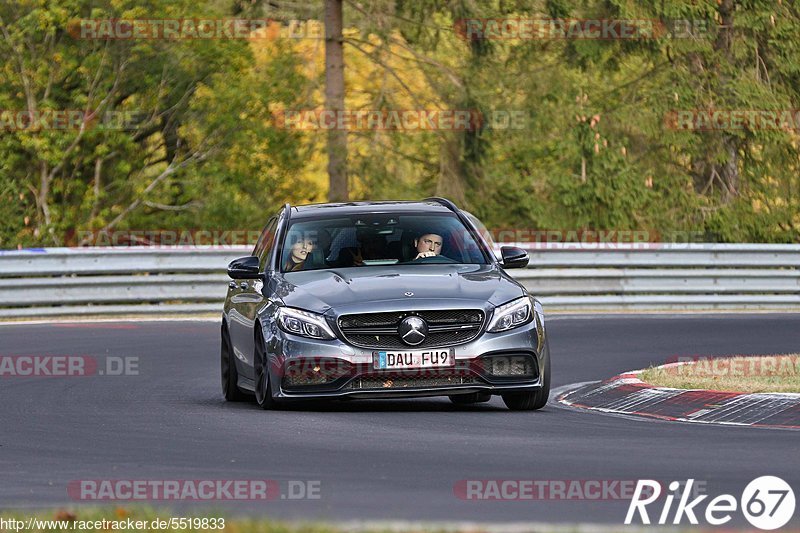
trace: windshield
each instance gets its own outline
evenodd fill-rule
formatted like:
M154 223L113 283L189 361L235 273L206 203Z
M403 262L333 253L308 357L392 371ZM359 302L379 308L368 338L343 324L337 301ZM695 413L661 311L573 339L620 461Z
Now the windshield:
M492 234L480 220L469 212L462 211L465 215L478 231L478 232L485 241L485 242L494 252L498 247L493 238Z
M281 258L281 272L305 271L332 268L361 267L397 265L452 264L487 264L487 259L473 236L454 214L421 215L389 213L299 221L291 223L283 247Z

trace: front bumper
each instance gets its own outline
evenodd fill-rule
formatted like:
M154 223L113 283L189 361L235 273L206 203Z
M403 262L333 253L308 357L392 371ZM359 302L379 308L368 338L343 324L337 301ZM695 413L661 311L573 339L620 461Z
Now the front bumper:
M545 345L537 333L536 320L512 331L494 334L485 332L471 342L453 347L455 366L446 370L424 369L409 369L401 371L373 370L373 350L351 346L337 339L330 341L315 341L285 333L277 328L270 328L269 337L265 335L271 359L270 368L274 399L351 398L390 398L440 396L480 392L492 394L539 389L542 385L543 355L540 348ZM332 381L312 385L292 386L287 378L287 368L296 365L311 368L325 367L332 361L348 370L335 370L342 375ZM524 356L530 359L532 372L524 376L504 377L493 376L487 371L486 358L501 355Z

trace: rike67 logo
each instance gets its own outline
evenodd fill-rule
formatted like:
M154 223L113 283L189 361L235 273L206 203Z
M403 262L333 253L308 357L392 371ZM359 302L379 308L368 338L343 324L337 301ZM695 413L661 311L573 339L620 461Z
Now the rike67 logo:
M726 524L733 518L733 514L740 510L746 519L752 526L764 530L775 530L785 525L794 516L795 504L795 496L791 486L782 479L774 476L762 476L751 481L745 488L739 500L729 493L717 496L705 503L705 509L702 513L702 505L709 495L699 495L690 500L694 479L688 479L685 484L674 480L669 484L667 493L656 523L660 525L666 525L672 516L671 524L678 525L685 520L694 525L699 524L698 516L704 517L706 523L716 526ZM631 524L637 514L643 524L651 525L651 519L648 513L648 505L654 504L662 495L662 487L659 482L652 480L639 480L624 522L627 525ZM658 511L657 504L651 506L650 511ZM677 496L678 502L673 513L673 503Z

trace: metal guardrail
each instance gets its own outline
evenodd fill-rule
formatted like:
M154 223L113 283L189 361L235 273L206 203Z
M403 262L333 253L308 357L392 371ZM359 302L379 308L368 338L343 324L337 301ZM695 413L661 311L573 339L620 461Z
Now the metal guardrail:
M717 309L800 310L800 245L720 244L641 244L591 250L590 245L540 243L527 247L531 258L529 268L509 271L542 301L547 310L680 310ZM224 272L227 262L251 252L249 247L210 248L58 248L0 252L0 318L70 315L160 314L220 313L229 280Z
M593 250L590 245L562 244L541 243L529 251L531 259L528 270L511 271L534 294L538 295L546 307L559 309L658 310L800 310L800 245L679 243L675 244L652 243Z

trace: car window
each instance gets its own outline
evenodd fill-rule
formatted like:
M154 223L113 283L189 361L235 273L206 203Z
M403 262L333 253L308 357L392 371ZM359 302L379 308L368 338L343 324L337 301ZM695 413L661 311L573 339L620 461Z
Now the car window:
M483 237L486 242L486 244L492 248L492 250L496 250L497 246L490 231L486 227L477 217L466 211L462 211L478 231L479 234Z
M259 257L259 263L261 272L265 270L266 262L269 257L275 241L275 233L277 225L277 215L276 217L272 217L263 231L258 241L254 250L253 255Z
M473 235L454 214L402 214L383 213L343 217L293 221L284 241L281 257L281 270L285 272L337 268L450 263L457 264L485 264L486 259Z

